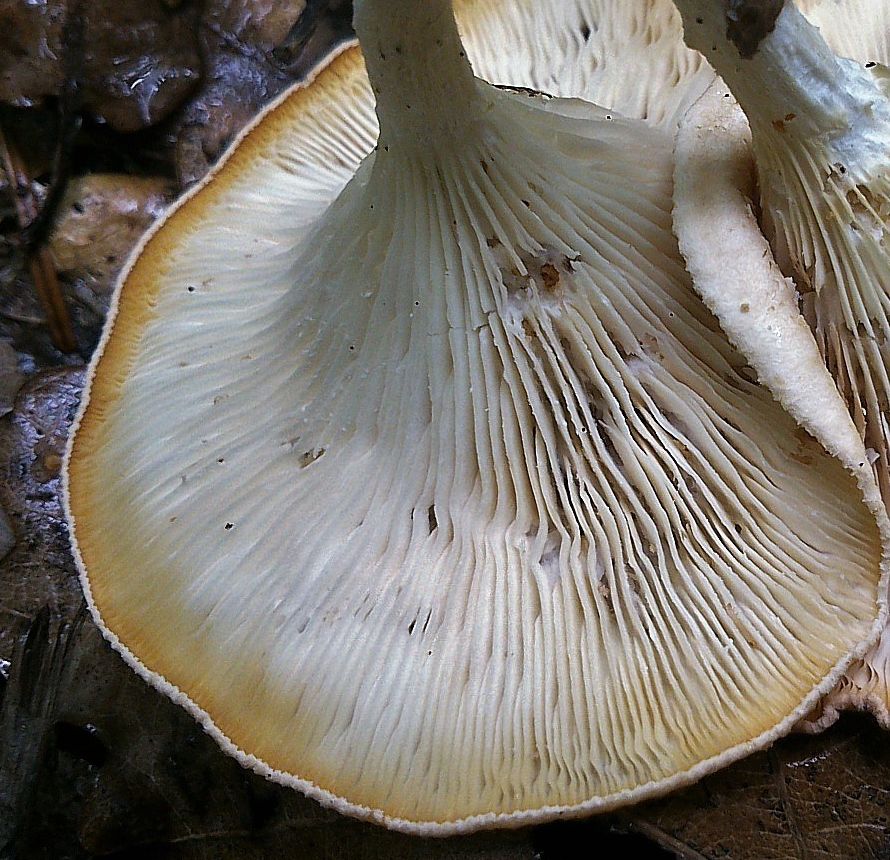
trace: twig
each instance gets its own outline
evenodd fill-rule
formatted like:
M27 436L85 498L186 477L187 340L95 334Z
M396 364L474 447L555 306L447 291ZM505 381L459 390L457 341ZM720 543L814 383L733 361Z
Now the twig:
M704 855L669 834L659 827L641 818L626 818L625 825L628 830L651 840L663 848L674 853L678 860L708 860Z
M83 26L84 17L80 12L80 0L70 0L62 34L64 83L58 101L58 129L52 159L51 174L45 197L39 210L27 226L21 230L21 242L29 253L45 243L52 230L68 184L71 154L81 123L80 107L81 91L78 82L82 77L83 55Z
M66 352L74 351L76 344L70 318L61 291L54 264L48 249L44 247L38 247L26 252L28 266L38 296L47 318L47 323L53 343L60 350ZM31 191L30 181L17 151L5 135L0 125L0 154L13 196L20 229L24 231L37 217L38 209Z

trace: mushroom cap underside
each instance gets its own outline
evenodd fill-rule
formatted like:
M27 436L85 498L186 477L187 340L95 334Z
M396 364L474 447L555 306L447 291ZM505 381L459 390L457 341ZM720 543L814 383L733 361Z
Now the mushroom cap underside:
M456 158L436 181L380 155L363 162L377 134L359 56L347 50L309 86L292 92L249 131L212 180L188 197L144 243L121 284L66 463L67 502L85 587L111 641L138 671L190 709L240 760L345 811L418 832L441 833L604 809L667 790L764 744L791 725L838 675L846 654L869 636L880 607L881 535L851 476L754 384L706 311L692 296L670 230L670 138L654 128L581 105L485 91L492 111L507 129L471 164ZM581 230L590 203L600 215L591 237ZM544 214L555 199L563 206L554 224Z
M795 0L796 5L807 18L819 28L827 43L838 56L850 58L862 63L873 62L890 65L890 4L885 0Z
M680 131L675 225L696 286L736 344L758 370L760 377L792 413L853 467L873 468L885 500L888 496L888 432L887 285L890 281L890 258L887 253L888 175L886 152L890 131L887 121L887 63L890 58L890 5L884 0L797 0L796 4L839 60L835 75L829 66L823 74L849 96L849 118L807 117L808 94L819 89L801 76L797 104L774 102L771 63L754 70L751 60L725 61L730 78L740 74L749 85L740 88L755 131L755 152L751 152L749 123L721 81L684 116ZM853 707L872 711L884 726L890 721L890 689L887 685L886 658L890 637L885 629L879 642L861 659L855 661L837 686L803 722L807 730L821 730L835 721L840 710ZM852 434L822 408L824 398L811 391L816 374L798 372L803 360L813 364L812 347L816 343L842 395L866 449L857 455L849 443L844 454L836 441ZM778 327L767 316L779 306L802 310L816 340L806 344L792 331L803 318ZM754 349L781 338L784 345L757 356ZM863 127L855 146L843 138L847 129L854 135L859 122ZM707 223L721 239L716 245L700 229ZM759 197L762 232L749 201ZM714 267L716 259L733 259L733 267ZM708 206L702 206L702 188L707 188Z

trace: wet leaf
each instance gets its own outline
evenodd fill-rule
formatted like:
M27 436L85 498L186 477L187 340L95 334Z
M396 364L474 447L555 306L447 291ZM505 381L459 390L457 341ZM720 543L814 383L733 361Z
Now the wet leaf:
M0 245L0 335L9 341L0 340L0 415L4 414L5 392L15 383L16 389L21 383L21 374L14 378L3 373L9 362L3 348L12 348L16 365L26 372L63 363L81 363L89 356L98 340L117 275L144 232L161 213L173 197L173 181L162 177L107 174L89 174L71 181L61 202L58 217L48 245L58 272L66 303L74 323L80 355L64 355L52 346L44 322L44 315L33 289L23 255L8 246L5 266Z
M307 8L306 0L212 0L207 5L201 33L206 72L200 87L177 118L176 169L181 185L187 185L199 179L243 125L284 88L302 77L334 41L348 32L350 18L348 4L311 2Z
M16 0L0 0L0 16L4 29L4 49L0 51L0 101L17 106L30 106L60 92L64 81L64 73L60 59L63 27L66 13L65 3L61 0L27 3Z
M81 603L80 587L71 560L67 532L60 501L60 472L65 441L76 410L84 373L77 369L49 371L34 378L20 391L13 413L0 421L0 504L8 514L17 539L15 547L0 563L0 657L8 659L14 640L41 608L47 605L55 618L71 621Z
M89 110L120 131L132 131L153 125L170 115L187 97L199 82L201 61L195 36L200 4L186 3L174 8L160 0L83 0L75 5L69 0L69 8L80 17L84 102Z
M101 325L116 277L131 251L145 231L163 211L173 197L173 186L170 180L159 177L144 177L110 174L92 174L75 179L69 184L60 207L60 213L49 243L57 268L72 289L75 299L91 309Z
M0 20L13 31L12 50L0 52L0 100L16 105L29 105L62 93L67 78L78 81L77 93L82 108L120 131L134 131L157 123L180 105L198 82L201 64L196 36L199 3L186 3L175 9L161 0L45 0L35 3L0 0Z

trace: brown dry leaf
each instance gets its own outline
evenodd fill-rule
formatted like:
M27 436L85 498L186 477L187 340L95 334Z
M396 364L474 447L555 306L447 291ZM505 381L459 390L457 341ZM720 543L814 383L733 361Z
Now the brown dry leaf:
M631 827L687 860L730 857L734 860L837 860L861 860L890 857L890 737L866 715L847 715L831 730L820 736L793 736L667 800L641 807L630 815Z
M70 182L59 208L59 215L49 243L58 270L69 283L88 288L90 304L100 318L104 318L111 292L118 273L130 252L145 231L173 199L173 185L170 180L159 177L144 177L110 174L89 174Z
M17 540L14 548L0 563L0 658L9 659L16 637L42 607L49 606L54 616L66 620L72 619L82 600L79 583L72 566L67 531L59 498L61 465L65 442L76 409L83 380L83 370L60 369L42 374L31 380L20 392L13 413L0 420L0 504L9 516Z

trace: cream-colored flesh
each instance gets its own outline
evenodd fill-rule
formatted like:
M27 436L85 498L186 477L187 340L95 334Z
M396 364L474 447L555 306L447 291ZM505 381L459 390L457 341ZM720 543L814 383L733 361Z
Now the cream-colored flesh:
M674 176L674 231L697 293L717 317L729 338L751 363L759 379L800 424L857 475L864 492L878 514L884 508L871 475L871 460L823 359L809 326L801 315L793 281L782 274L755 216L756 179L748 125L742 112L723 81L718 79L684 116L676 138Z

